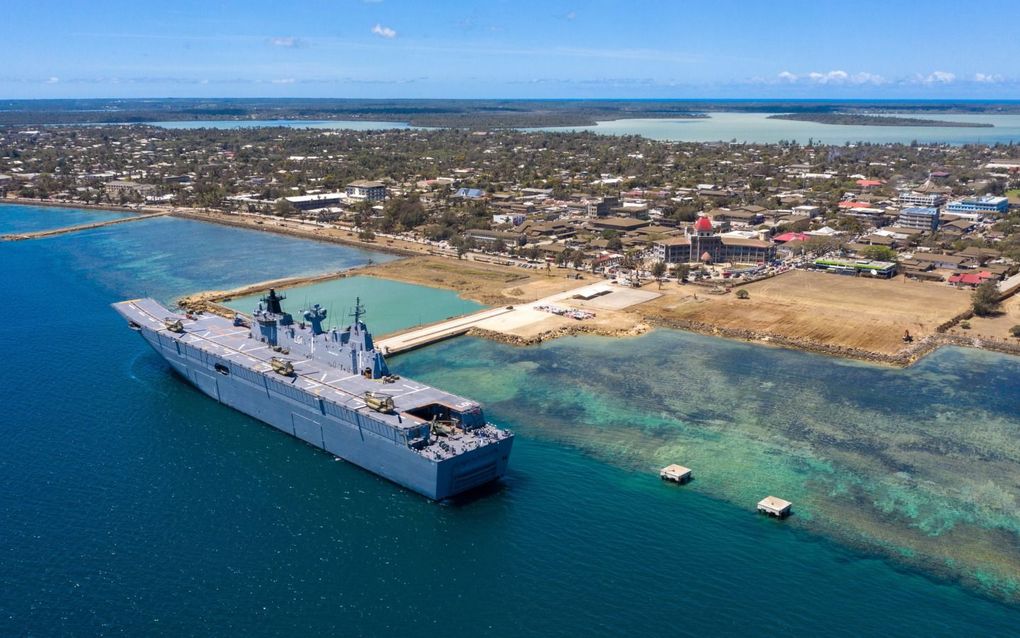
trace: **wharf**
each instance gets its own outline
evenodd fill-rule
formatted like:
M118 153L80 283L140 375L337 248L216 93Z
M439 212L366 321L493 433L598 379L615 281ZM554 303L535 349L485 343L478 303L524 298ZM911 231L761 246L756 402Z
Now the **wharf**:
M599 283L584 286L518 305L488 309L382 338L376 342L383 353L388 355L404 352L455 336L464 334L474 329L487 333L513 337L536 332L540 334L564 326L584 326L583 322L551 314L543 309L553 304L568 304L574 309L598 309L609 314L658 297L658 293Z
M638 334L644 329L619 313L622 309L659 297L659 293L601 283L575 288L530 302L487 309L376 338L376 346L385 356L394 355L471 332L511 343L537 343L548 335L558 336L557 330L576 327L596 332L602 328L606 334ZM271 288L288 288L314 282L344 277L346 273L329 273L317 276L282 279L258 283L227 291L209 291L188 296L179 300L179 305L191 312L208 312L229 318L239 313L220 302L236 297L260 293ZM603 317L601 327L598 319L582 321L555 315L541 308L557 303L568 305L571 309L598 310Z
M159 212L147 214L132 215L105 221L70 226L33 232L25 233L6 234L0 237L3 241L19 241L36 239L83 231L118 224L144 220L156 217L161 217L169 214L169 212Z
M442 321L383 338L376 342L377 347L387 356L405 352L456 336L463 335L483 321L514 312L510 307L483 310L472 314Z

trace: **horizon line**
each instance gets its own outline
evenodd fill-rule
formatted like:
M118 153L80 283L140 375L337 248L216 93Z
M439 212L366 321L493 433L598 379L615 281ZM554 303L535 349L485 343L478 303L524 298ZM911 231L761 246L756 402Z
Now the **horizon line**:
M304 96L154 96L125 97L112 96L100 97L0 97L0 102L85 101L215 100L306 100L329 101L538 101L546 102L561 101L638 101L672 102L732 102L749 101L772 102L967 102L993 103L1020 102L1020 98L922 97L877 98L863 97L723 97L338 97Z

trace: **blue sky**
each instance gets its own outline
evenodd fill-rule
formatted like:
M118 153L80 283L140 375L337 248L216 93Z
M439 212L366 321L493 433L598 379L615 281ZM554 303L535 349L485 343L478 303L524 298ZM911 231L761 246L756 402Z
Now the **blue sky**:
M800 0L626 1L547 1L273 0L173 0L169 2L5 0L0 7L4 27L0 74L0 98L217 96L470 98L501 97L589 97L1020 98L1020 39L1014 35L1020 20L1018 0L929 0L925 2Z

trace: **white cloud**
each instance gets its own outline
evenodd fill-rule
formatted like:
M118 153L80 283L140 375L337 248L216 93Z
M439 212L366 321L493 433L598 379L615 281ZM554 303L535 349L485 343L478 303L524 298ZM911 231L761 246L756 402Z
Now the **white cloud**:
M974 82L983 83L997 83L1003 81L1003 77L999 75L991 74L979 73L975 73L973 80Z
M954 82L956 79L956 75L951 72L936 70L926 76L918 76L919 82L925 84L948 84Z
M852 83L857 84L883 84L887 82L881 75L865 72L854 73L851 79Z
M285 48L294 48L302 45L302 41L294 37L289 36L287 37L276 37L270 38L268 42L273 46Z
M827 84L831 83L835 84L839 84L847 82L850 76L846 71L840 70L834 70L823 73L817 72L810 72L807 76L810 81L821 84Z
M51 76L45 80L46 85L47 84L54 84L59 83L60 80L61 79L55 76Z
M283 78L281 79L276 79L272 80L272 84L292 84L297 81L293 78Z
M573 20L576 19L577 15L576 11L570 11L564 15L565 19L569 20Z
M382 25L378 23L372 28L371 32L374 34L387 39L391 39L397 37L397 32L393 29Z
M887 82L883 76L867 72L850 73L843 70L832 70L825 72L814 71L801 75L785 70L776 75L776 80L781 83L791 83L804 82L825 85L846 85L883 84Z

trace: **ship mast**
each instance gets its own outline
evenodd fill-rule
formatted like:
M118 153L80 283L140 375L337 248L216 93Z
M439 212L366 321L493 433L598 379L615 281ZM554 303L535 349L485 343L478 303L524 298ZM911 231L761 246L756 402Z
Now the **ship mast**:
M367 313L363 307L360 302L360 297L356 297L356 304L355 309L351 316L355 317L354 318L355 329L356 329L361 317Z

